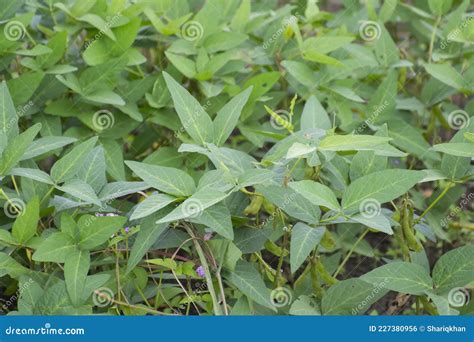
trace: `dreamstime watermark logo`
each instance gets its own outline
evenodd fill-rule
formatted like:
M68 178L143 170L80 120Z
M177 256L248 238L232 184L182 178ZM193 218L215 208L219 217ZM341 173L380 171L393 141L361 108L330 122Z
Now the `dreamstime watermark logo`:
M113 113L108 110L104 109L97 111L93 114L92 121L94 128L100 131L113 127L115 120Z
M364 40L370 42L377 40L380 38L382 31L380 24L374 21L360 21L359 32L360 37Z
M474 198L474 193L470 192L472 193L466 194L462 194L462 198L459 202L459 203L460 204L450 211L448 215L447 215L442 219L440 223L442 227L446 227L450 221L454 218L465 209Z
M381 211L381 206L380 202L375 199L371 198L369 198L362 201L359 206L359 210L361 214L364 218L370 219L380 215Z
M455 41L458 36L462 34L462 33L472 20L474 20L474 16L469 16L468 18L464 20L454 29L449 32L447 36L446 40L442 40L440 44L440 48L443 50L447 48L447 47L451 42Z
M374 105L373 111L368 119L364 120L364 122L359 126L357 128L353 133L354 135L362 133L369 125L373 124L373 123L380 114L387 108L389 104L387 100L385 100L381 105L375 106Z
M204 31L203 26L197 21L195 21L191 20L184 23L181 27L181 37L189 41L194 41L198 40L203 37Z
M448 303L453 307L460 307L464 306L469 303L470 299L470 295L469 291L465 288L460 287L456 287L456 288L451 289L448 294Z
M22 283L20 287L17 290L14 295L11 296L6 300L0 298L0 305L1 303L0 309L0 313L8 311L9 307L10 307L15 303L16 303L21 296L22 292L29 288L34 282L33 278L29 278L26 282Z
M26 207L26 205L24 201L18 198L14 198L12 199L8 199L4 204L4 212L7 217L11 218L15 218L24 214Z
M98 31L93 37L84 44L84 49L86 49L90 47L94 42L102 38L105 33L105 31L111 28L122 16L120 13L115 15L110 19L107 19L106 23L105 23L103 28Z
M12 41L17 41L23 38L25 34L26 30L25 26L19 21L12 20L7 23L4 28L4 34L7 40Z
M202 202L196 199L190 198L185 201L182 205L182 210L181 208L183 215L187 218L195 218L199 217L204 209Z
M5 334L8 335L85 335L85 329L81 328L53 328L50 323L45 323L43 327L37 328L17 328L10 326L5 329Z
M366 310L368 305L372 302L376 295L384 289L388 282L388 278L384 278L384 280L377 284L372 290L357 306L357 307L352 308L352 315L358 315L360 311L365 310Z
M263 43L263 49L265 50L279 38L287 28L289 26L297 22L297 17L293 15L289 18L287 18L283 21L283 25L268 39Z
M112 290L110 288L106 287L102 287L95 290L92 295L92 300L94 305L98 307L105 307L110 306L113 302L114 294Z
M448 116L448 122L449 126L453 129L458 130L462 129L468 126L470 122L470 117L468 113L466 111L462 110L456 110L451 112Z
M288 111L284 110L276 110L275 113L279 116L271 116L270 120L270 124L273 128L277 130L281 130L285 129L287 130L291 127L292 123L292 117Z
M278 308L287 306L292 303L292 294L290 290L288 288L284 287L278 287L274 289L273 289L270 294L270 299L273 305Z

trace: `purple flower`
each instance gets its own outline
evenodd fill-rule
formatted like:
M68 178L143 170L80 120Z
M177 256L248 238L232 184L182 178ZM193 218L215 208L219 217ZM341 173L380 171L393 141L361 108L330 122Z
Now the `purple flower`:
M129 228L128 226L124 228L125 233L128 234L130 230L130 226Z
M200 266L196 268L196 273L197 273L199 277L205 277L205 272L203 266Z

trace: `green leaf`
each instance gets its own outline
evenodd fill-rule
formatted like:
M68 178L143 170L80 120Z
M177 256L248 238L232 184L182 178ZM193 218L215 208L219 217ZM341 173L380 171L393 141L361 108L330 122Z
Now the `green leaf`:
M275 307L271 299L271 291L266 286L258 272L252 264L241 259L236 265L235 269L228 277L229 281L250 299L261 305L276 311Z
M163 75L170 93L172 97L175 107L177 113L180 118L183 127L196 142L204 145L207 142L211 142L214 136L212 120L199 103L189 92L173 79L170 75L163 71Z
M34 261L51 262L64 262L67 256L74 252L76 248L75 242L73 238L69 235L61 232L57 232L52 234L45 239L38 247L32 257Z
M233 241L234 235L230 212L227 208L223 203L219 203L206 209L199 215L195 218L191 218L190 220L195 223L202 224L211 229L222 236Z
M60 183L73 178L76 174L80 165L83 163L88 154L93 148L97 141L97 137L94 137L74 147L70 152L65 155L55 163L51 169L51 176L56 183Z
M12 230L12 235L17 241L19 243L23 245L33 237L36 233L38 222L40 217L39 214L39 198L36 196L28 202L25 209L21 213L21 215L17 217L13 225Z
M290 254L290 264L292 273L296 272L306 259L311 252L321 240L326 230L324 227L318 227L314 228L300 222L298 222L293 228L291 233Z
M373 150L376 145L384 144L393 139L386 137L364 135L332 135L326 137L322 139L318 147L320 150L333 151L369 150Z
M150 187L144 182L133 182L120 181L108 183L103 187L99 195L100 201L109 201L116 198L124 196L144 190Z
M130 218L131 221L142 218L148 216L161 209L165 207L176 200L176 198L165 194L152 194L144 200L137 205Z
M424 178L424 173L420 171L416 171L397 169L380 171L375 172L366 176L360 177L349 185L343 195L342 202L342 206L344 210L350 210L357 209L362 202L369 200L377 201L381 204L392 200L402 195L412 188L416 184Z
M474 281L474 245L470 245L458 248L457 248L446 253L439 258L433 269L433 278L435 285L435 291L439 294L444 294L456 287L462 287Z
M98 198L93 189L90 185L82 180L76 179L67 182L62 186L58 187L58 189L73 196L82 200L86 203L90 203L95 204L99 206L102 205Z
M313 94L307 101L304 106L301 118L301 129L303 130L315 128L320 128L325 130L330 129L332 125L328 115L325 109Z
M48 137L43 137L36 140L31 143L27 150L20 159L25 160L33 158L47 153L55 150L72 143L76 141L77 139L69 137L51 136L46 136Z
M111 217L104 216L98 217L90 215L82 215L77 224L80 232L80 239L78 244L80 248L90 250L101 245L105 242L122 227L128 218L119 216Z
M424 66L426 70L431 76L448 85L458 90L461 90L465 88L465 82L463 76L454 68L448 64L425 64Z
M204 210L210 207L226 198L229 194L224 193L220 191L211 189L207 187L199 190L190 197L184 201L181 205L176 208L169 214L163 218L156 222L159 223L163 223L175 221L187 218L196 218L200 216Z
M388 292L384 287L385 282L382 280L378 283L372 284L357 278L353 278L351 279L343 280L331 286L322 299L322 310L325 315L363 315L372 304L376 302Z
M18 121L19 119L16 112L15 107L9 92L6 82L2 81L0 84L0 133L6 135L10 139L19 134Z
M289 183L289 187L291 188L315 205L324 206L328 208L336 211L340 211L340 206L338 201L332 190L328 187L320 183L314 181L308 180L302 180L304 181L293 182Z
M443 144L438 144L433 146L432 149L436 151L456 156L461 157L468 157L473 158L474 156L474 144L472 143L441 143Z
M87 276L90 266L90 255L89 251L81 250L75 250L66 257L64 264L64 274L67 290L72 303L78 305L82 303L82 294L83 294Z
M133 245L127 265L127 274L138 264L149 249L165 231L168 226L168 223L160 224L155 223L157 217L153 216L149 216L141 222L140 226L140 230L137 236Z
M447 13L450 9L452 5L453 0L428 0L428 3L429 7L433 14L438 15L436 16L441 16Z
M4 175L8 173L21 159L21 158L36 136L41 128L41 124L37 124L27 129L25 132L12 138L3 152L1 162L0 175Z
M22 168L13 168L9 173L9 175L23 177L38 181L44 183L53 185L53 182L49 175L45 172L38 169Z
M216 118L214 120L214 135L215 133L214 143L218 146L223 145L230 135L235 127L238 121L243 108L247 102L250 95L253 89L252 85L246 89L242 92L233 98L217 112Z
M360 279L374 285L378 285L386 289L408 294L416 295L420 295L427 291L432 290L433 282L427 270L420 265L407 262L393 262L377 268L361 276Z
M256 191L263 194L265 198L289 215L297 219L310 223L318 222L320 217L320 211L318 206L314 206L310 201L296 192L291 188L279 187L281 186L257 186Z
M148 185L166 193L177 196L190 196L195 190L195 184L193 179L188 174L181 170L169 167L159 166L131 161L125 161L126 165L139 177L145 181Z
M22 275L29 273L29 269L23 266L18 262L7 254L2 252L0 252L0 277L2 277L8 274L12 277L16 278Z

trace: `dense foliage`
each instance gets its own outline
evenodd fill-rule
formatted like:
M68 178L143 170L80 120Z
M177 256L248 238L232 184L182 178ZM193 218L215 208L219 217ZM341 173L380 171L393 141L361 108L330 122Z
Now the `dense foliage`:
M473 314L474 305L469 296L474 281L473 208L474 106L474 8L469 0L360 1L192 0L28 0L0 0L0 174L1 180L0 247L0 301L2 314L38 315L89 314L246 315Z

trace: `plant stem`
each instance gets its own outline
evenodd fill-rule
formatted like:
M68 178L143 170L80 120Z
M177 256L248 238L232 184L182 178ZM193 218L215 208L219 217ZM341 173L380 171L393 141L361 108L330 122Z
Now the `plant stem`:
M442 199L451 188L453 184L453 183L450 182L443 191L424 211L415 221L415 224L419 223L424 216Z
M433 61L432 60L432 56L434 45L434 40L435 42L437 28L440 23L441 19L441 16L438 16L435 23L431 37L430 41L429 50L429 62Z
M346 256L333 275L333 278L336 278L337 276L342 270L344 266L347 262L353 253L358 244L359 244L369 231L369 229L366 229L360 236L353 245Z
M186 230L193 240L196 250L200 259L201 265L203 266L205 273L206 281L211 298L213 302L214 313L219 316L223 314L222 313L217 297L213 284L209 266L204 253L199 243L194 234L193 230L187 224L183 224Z

